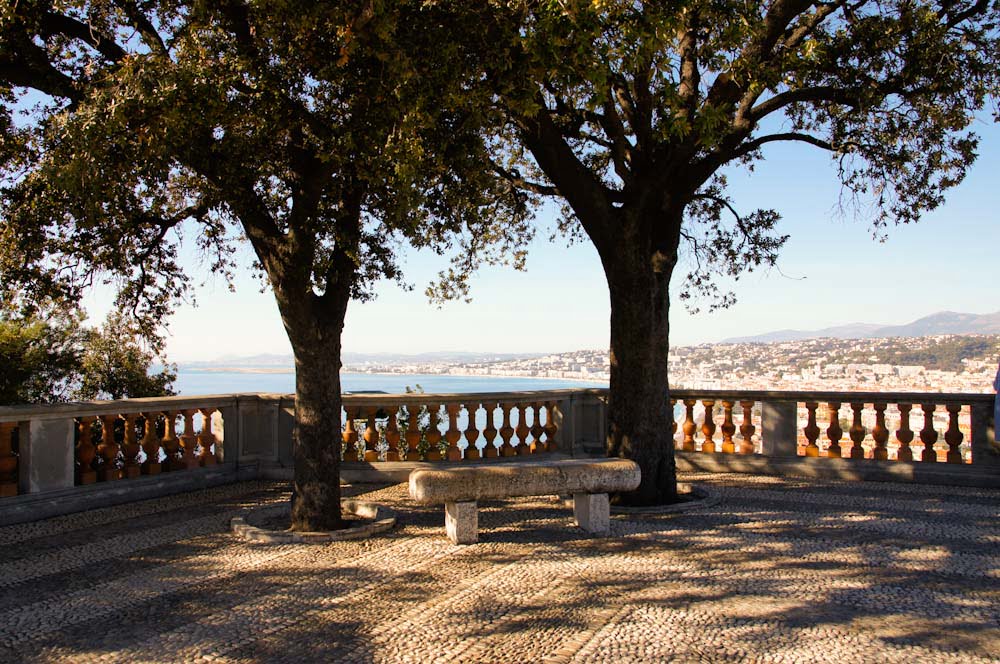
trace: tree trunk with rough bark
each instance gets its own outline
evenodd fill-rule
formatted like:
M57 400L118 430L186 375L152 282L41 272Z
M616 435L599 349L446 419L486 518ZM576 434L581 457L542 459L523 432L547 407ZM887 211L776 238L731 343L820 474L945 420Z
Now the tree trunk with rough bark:
M640 486L634 491L617 495L616 503L632 505L652 505L672 503L677 501L676 472L669 393L667 362L669 326L669 274L656 273L649 269L648 264L632 266L624 260L620 270L608 275L611 301L611 359L609 410L608 455L632 459L640 466L642 477Z
M340 375L341 334L347 302L332 315L293 320L283 312L283 318L291 340L295 359L296 381L293 491L295 496L291 516L291 529L297 531L325 531L344 528L341 511L340 470L342 442L342 405Z

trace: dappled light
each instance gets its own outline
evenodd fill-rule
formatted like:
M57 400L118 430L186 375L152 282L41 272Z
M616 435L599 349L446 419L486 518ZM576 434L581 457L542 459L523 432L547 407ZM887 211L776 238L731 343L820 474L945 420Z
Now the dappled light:
M810 482L761 476L698 473L681 477L716 494L718 502L671 515L613 515L610 537L594 538L573 526L572 511L554 496L481 502L479 545L452 546L442 533L440 507L419 507L406 498L405 486L345 485L343 493L387 505L400 513L398 529L368 540L322 544L265 545L242 542L228 533L228 521L252 508L287 501L286 484L249 482L0 529L0 659L27 661L73 660L188 661L207 655L227 661L539 661L579 662L669 658L846 661L990 660L1000 643L995 608L1000 600L996 490L884 483Z

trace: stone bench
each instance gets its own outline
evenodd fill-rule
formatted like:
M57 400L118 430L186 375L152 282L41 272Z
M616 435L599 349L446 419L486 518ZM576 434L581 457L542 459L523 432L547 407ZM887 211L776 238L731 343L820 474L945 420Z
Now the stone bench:
M633 461L621 459L588 459L532 462L416 469L409 476L409 494L414 501L426 505L445 505L445 527L449 539L456 544L469 544L478 541L478 523L477 500L531 496L572 494L574 499L574 513L578 526L591 533L604 534L609 530L609 492L633 491L640 483L640 469Z

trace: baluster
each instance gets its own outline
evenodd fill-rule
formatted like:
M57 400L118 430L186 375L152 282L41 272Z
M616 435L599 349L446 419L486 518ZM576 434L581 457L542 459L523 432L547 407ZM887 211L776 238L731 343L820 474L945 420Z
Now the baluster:
M495 458L499 456L499 451L494 443L499 431L494 427L495 411L498 404L495 402L482 403L486 416L486 424L482 434L486 442L483 451L485 458Z
M876 419L875 424L872 430L872 435L875 445L873 452L873 458L876 460L888 460L888 451L886 446L889 434L885 421L885 411L887 407L887 403L873 403L873 407L875 411Z
M448 428L444 437L447 444L447 460L452 461L460 461L462 458L462 450L458 447L457 443L461 438L462 434L457 424L457 417L462 407L461 404L449 403L445 407L448 417Z
M819 428L816 421L816 411L818 407L818 402L806 402L805 405L807 412L807 424L804 428L803 432L807 440L807 444L805 448L805 457L819 457L819 449L817 442L820 432Z
M678 424L674 415L674 411L676 404L677 399L670 399L670 413L671 421L672 441L676 446L676 435L678 428Z
M80 418L77 426L79 434L79 441L76 447L76 455L77 467L76 472L77 484L84 485L95 483L97 479L97 474L93 467L93 462L97 454L97 450L92 441L92 426L96 418L92 416L85 416Z
M139 455L141 448L137 439L136 430L137 429L136 422L139 414L125 414L121 416L124 421L124 433L123 438L122 451L124 462L123 474L125 478L132 479L141 476L141 466L139 460Z
M740 431L742 439L740 445L739 454L750 455L754 454L755 450L752 437L756 429L752 422L752 413L754 401L741 401L740 403L743 413L742 423L740 427Z
M545 402L546 416L544 427L545 441L545 450L548 452L556 452L558 448L557 436L558 428L556 424L555 411L557 406L556 402Z
M202 429L198 436L198 444L201 450L198 460L199 466L211 466L216 464L217 460L213 448L217 443L217 439L212 430L212 415L216 409L214 408L204 408L199 411L202 415Z
M192 469L198 467L198 461L195 455L195 450L198 438L194 431L194 415L199 411L196 409L187 409L180 412L184 418L184 433L179 437L181 449L181 467L185 469Z
M701 447L701 451L707 453L714 453L716 449L713 437L716 429L713 412L715 401L710 399L702 399L702 403L704 407L704 421L701 429L704 439Z
M399 461L401 458L399 447L401 435L398 425L398 406L394 406L390 408L385 430L385 437L387 444L386 461Z
M378 406L368 406L363 409L367 421L365 430L363 436L364 445L363 460L366 462L377 462L379 455L378 447L379 443L379 433L376 424L376 416L379 410Z
M468 419L467 427L464 433L467 444L465 451L465 458L469 460L477 460L483 456L476 444L479 437L479 430L476 420L480 405L477 401L466 404Z
M697 401L692 399L687 399L683 402L686 408L686 417L682 428L684 436L682 443L682 451L695 451L695 441L694 437L696 428L693 411Z
M442 434L439 426L440 404L428 404L429 426L427 433L428 448L426 454L427 461L439 461L443 459L440 447L440 443L442 439Z
M862 444L866 434L866 430L862 423L862 411L865 404L853 402L850 404L853 411L853 420L849 435L853 443L850 454L850 458L855 459L865 459L865 451Z
M828 402L827 406L829 414L829 425L826 431L827 437L830 443L827 450L827 457L834 458L842 458L842 450L840 442L844 433L840 425L839 414L841 402Z
M357 445L358 435L355 426L355 420L358 416L359 412L359 408L345 406L344 408L346 419L345 429L342 435L343 447L343 460L346 462L358 461L358 454Z
M944 436L945 440L949 447L946 458L947 463L956 464L964 463L960 449L964 436L959 428L959 416L962 406L959 404L947 404L946 409L949 415L949 424Z
M160 438L156 432L156 413L146 412L142 414L144 422L144 434L141 442L141 446L146 458L141 467L142 474L149 475L156 475L160 474L162 469L159 460L159 455L161 442Z
M938 433L934 428L933 419L933 415L935 408L935 404L921 404L921 408L924 416L924 426L920 433L920 439L924 446L921 456L921 461L931 463L938 461L934 446L938 439Z
M406 461L419 461L421 456L418 448L421 438L421 433L419 423L419 418L421 407L419 403L410 403L406 405L407 411L407 425L405 437L407 448Z
M545 452L545 447L541 437L544 432L544 429L541 423L542 414L540 404L536 402L532 405L533 413L533 422L531 426L530 431L532 438L529 449L532 454Z
M500 436L503 442L500 451L500 456L506 457L515 456L516 451L511 443L511 440L515 432L511 422L510 414L513 404L505 403L500 404L503 414L502 426L499 432Z
M9 497L18 495L18 459L13 450L13 438L14 430L19 426L14 422L0 422L0 497Z
M897 460L909 462L913 460L913 453L910 444L914 438L914 433L910 427L910 413L913 405L906 403L901 403L897 405L900 415L900 426L896 433L896 437L900 445L897 454Z
M735 453L735 444L733 440L733 436L736 430L736 427L733 421L733 409L735 402L731 400L723 400L724 417L724 421L721 427L723 438L721 450L724 453Z
M527 419L528 405L522 403L517 405L519 409L518 418L518 425L515 430L519 441L516 450L518 456L530 454L528 436L531 430L527 423Z
M118 415L100 415L101 425L101 440L98 446L98 453L104 462L100 468L99 477L100 481L113 481L121 479L123 475L117 464L119 445L115 440L114 431L114 425Z
M166 457L165 464L165 469L168 471L180 470L182 467L178 458L180 443L179 439L176 433L176 419L179 413L176 411L164 411L164 433L162 441L162 446Z

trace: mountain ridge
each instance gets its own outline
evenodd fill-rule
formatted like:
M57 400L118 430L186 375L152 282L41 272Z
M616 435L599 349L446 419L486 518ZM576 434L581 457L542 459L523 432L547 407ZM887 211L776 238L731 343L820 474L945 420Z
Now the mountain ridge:
M1000 311L986 314L974 314L946 311L940 311L902 325L881 325L866 323L856 323L813 330L781 330L754 335L728 338L716 343L730 344L741 343L771 343L819 338L856 339L900 337L917 337L947 334L963 335L976 334L1000 334Z

